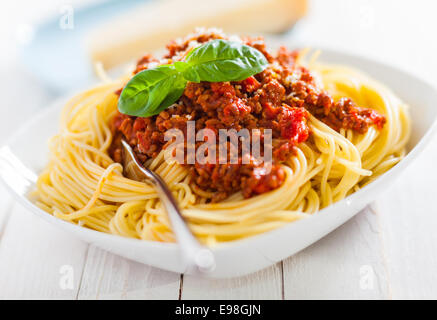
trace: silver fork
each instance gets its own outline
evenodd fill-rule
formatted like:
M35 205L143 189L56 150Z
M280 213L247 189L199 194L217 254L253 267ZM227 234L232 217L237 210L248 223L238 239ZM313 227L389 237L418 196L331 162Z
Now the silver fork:
M159 175L141 165L131 147L123 138L122 140L122 154L124 175L130 179L138 181L145 181L152 184L155 188L162 203L167 213L172 226L173 231L179 243L183 260L186 265L186 272L191 271L199 271L202 273L207 273L215 270L215 258L212 252L206 247L200 244L189 229L173 195L164 181Z

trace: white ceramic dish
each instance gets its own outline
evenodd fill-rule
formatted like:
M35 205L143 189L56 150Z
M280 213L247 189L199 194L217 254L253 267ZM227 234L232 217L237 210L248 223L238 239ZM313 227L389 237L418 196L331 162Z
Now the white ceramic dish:
M213 249L217 262L216 270L207 276L216 278L239 276L253 272L273 264L299 251L318 240L348 220L375 198L377 194L389 186L401 171L416 158L430 139L431 133L435 127L434 123L437 116L437 91L418 78L389 66L363 58L327 50L320 55L320 61L350 65L366 72L376 79L384 83L411 106L412 128L412 135L409 145L409 152L405 159L374 182L345 199L323 210L309 218L295 222L273 231L246 239L225 244ZM46 109L19 130L0 151L0 176L19 202L40 217L74 234L79 238L112 252L133 260L171 271L184 272L179 253L177 244L162 243L125 238L98 232L71 224L53 217L32 204L26 197L30 184L47 162L47 139L58 131L58 117L63 104L59 101L53 107Z

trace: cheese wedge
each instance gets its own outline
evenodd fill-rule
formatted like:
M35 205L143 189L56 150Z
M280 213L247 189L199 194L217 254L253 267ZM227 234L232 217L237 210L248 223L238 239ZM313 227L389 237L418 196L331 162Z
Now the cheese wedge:
M171 40L193 32L196 27L217 27L228 33L250 34L263 33L276 33L286 31L300 18L306 13L308 0L173 0L160 0L151 2L136 8L132 11L124 14L98 27L90 33L86 40L93 62L101 62L106 70L126 62L138 58L147 52L153 52L163 47Z

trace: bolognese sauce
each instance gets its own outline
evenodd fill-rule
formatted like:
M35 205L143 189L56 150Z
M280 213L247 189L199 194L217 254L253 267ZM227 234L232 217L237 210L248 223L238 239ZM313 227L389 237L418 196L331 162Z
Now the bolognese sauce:
M299 52L281 47L276 55L269 53L262 38L244 38L242 42L261 51L269 62L268 67L262 72L242 81L209 83L211 82L188 83L182 96L177 103L155 116L145 118L130 116L118 113L113 120L112 125L114 139L110 149L110 154L114 161L121 162L121 138L125 138L131 145L141 161L156 157L161 150L167 146L168 142L164 140L165 132L170 129L179 129L187 135L187 120L195 121L196 130L211 129L217 134L220 129L250 130L259 129L262 141L264 129L272 129L273 144L272 148L273 164L269 171L256 161L243 164L240 145L238 152L238 163L211 163L201 164L197 162L188 166L192 183L202 190L215 193L211 201L217 202L240 190L246 198L278 188L284 182L285 174L279 164L293 155L295 146L307 140L310 136L309 119L310 114L322 121L335 130L350 129L363 134L373 125L380 129L384 126L386 120L384 116L371 109L359 107L350 99L344 98L336 101L325 91L318 87L314 78L308 69L296 63ZM161 60L155 58L151 55L146 55L137 62L136 73L156 65L167 64L180 60L196 45L215 39L225 39L223 35L211 32L190 37L178 42L174 41L167 46L167 52Z

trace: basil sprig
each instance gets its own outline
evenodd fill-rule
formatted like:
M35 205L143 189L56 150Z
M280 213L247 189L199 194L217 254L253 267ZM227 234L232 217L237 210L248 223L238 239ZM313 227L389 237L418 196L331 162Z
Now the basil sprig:
M137 73L125 86L118 101L118 108L120 112L131 116L148 117L155 115L167 108L178 100L186 87L187 81L196 82L206 81L211 82L240 81L264 70L268 63L263 54L255 48L237 42L222 40L213 40L194 49L186 56L185 61L178 61L173 64L160 66Z
M247 78L264 70L267 65L266 59L261 52L252 47L236 42L221 40L214 40L203 45L190 52L185 59L185 62L175 62L176 69L182 72L184 78L192 82L206 81L211 82L239 81Z
M164 65L151 69L147 69L136 74L125 86L119 98L118 107L121 112L128 115L146 117L157 114L174 103L182 94L185 88L187 82L179 72L171 65Z

